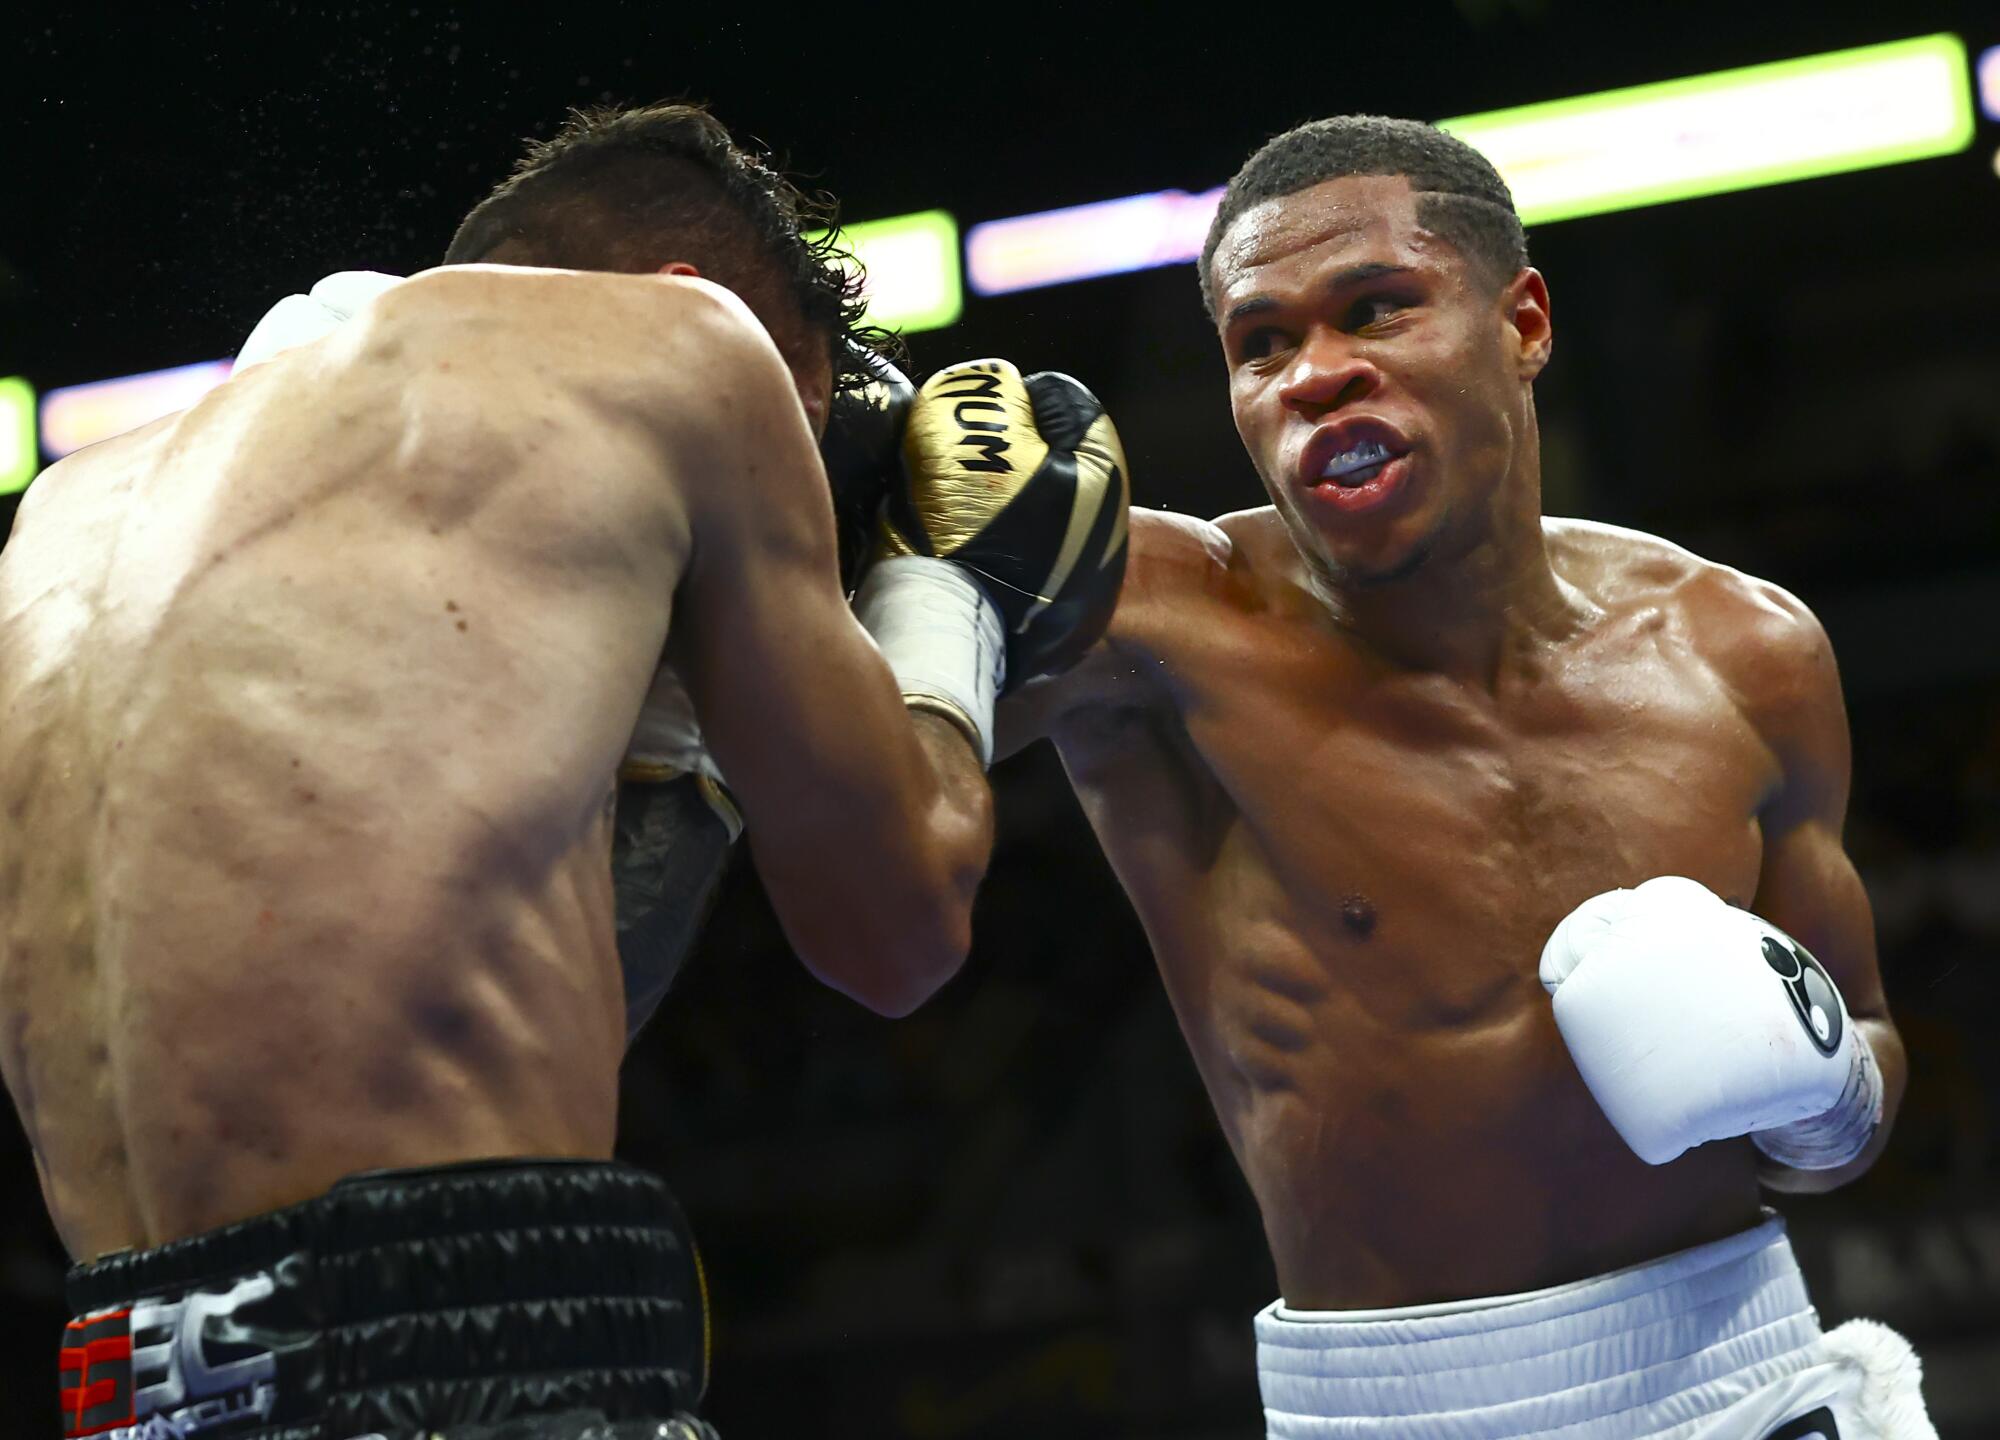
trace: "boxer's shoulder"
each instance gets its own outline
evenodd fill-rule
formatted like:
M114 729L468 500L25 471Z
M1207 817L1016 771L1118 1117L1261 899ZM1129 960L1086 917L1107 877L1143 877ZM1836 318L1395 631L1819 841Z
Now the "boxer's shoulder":
M1227 622L1230 613L1247 614L1266 608L1260 590L1277 571L1269 530L1276 530L1276 545L1287 546L1281 526L1268 508L1260 512L1238 512L1212 520L1165 510L1133 509L1127 572L1110 632L1112 642L1162 659L1202 627Z
M764 422L772 408L797 406L796 393L777 347L744 302L724 287L691 277L466 264L422 272L380 295L351 326L353 362L394 375L403 397L397 414L430 409L475 420L493 439L527 431L539 446L549 426L581 426L599 436L636 429L670 445L689 475L736 468L740 446L768 433Z
M1261 590L1294 582L1299 558L1275 509L1266 506L1207 519L1165 510L1135 509L1132 513L1132 547L1126 591L1145 593L1161 601L1226 605L1245 610L1262 608Z
M1782 750L1840 721L1843 713L1832 647L1820 622L1803 602L1779 585L1703 557L1656 535L1593 522L1549 519L1545 526L1554 567L1613 615L1626 617L1641 628L1669 631L1697 655L1760 732Z
M1549 518L1544 525L1553 568L1609 609L1652 605L1669 607L1710 641L1720 645L1786 643L1817 632L1817 623L1802 602L1779 586L1702 556L1660 536L1599 522Z
M1232 548L1227 536L1212 522L1176 512L1135 507L1130 513L1127 564L1117 604L1103 639L1067 672L1030 681L1002 702L997 711L996 755L1005 757L1035 738L1051 737L1068 749L1091 746L1127 725L1132 717L1167 704L1169 696L1158 672L1175 635L1188 628L1190 606L1199 603L1216 576L1226 573Z
M690 385L701 379L701 368L662 369L651 361L697 358L703 367L745 358L783 375L776 347L746 304L726 287L695 277L465 264L424 271L381 293L357 316L363 351L386 344L398 347L432 337L451 343L475 361L525 360L552 365L554 373L580 378L616 371L656 379L682 374ZM477 349L462 344L470 332L478 335Z
M1234 557L1235 543L1219 522L1167 510L1134 507L1130 517L1130 543L1126 587L1129 593L1141 587L1167 594L1206 589L1218 575L1226 573Z

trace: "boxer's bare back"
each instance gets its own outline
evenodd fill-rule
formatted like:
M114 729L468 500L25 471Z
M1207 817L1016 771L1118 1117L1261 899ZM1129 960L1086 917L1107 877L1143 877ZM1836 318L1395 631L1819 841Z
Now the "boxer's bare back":
M689 557L686 475L718 459L685 417L732 401L683 402L714 375L703 338L729 301L707 286L652 278L460 269L408 281L335 336L243 372L190 411L71 457L32 489L0 566L0 1061L36 1154L52 1216L76 1256L158 1243L309 1196L355 1170L502 1155L608 1156L624 1031L607 862L613 776L665 638L674 585Z
M1770 912L1761 821L1784 784L1781 729L1837 691L1823 635L1789 596L1647 536L1574 522L1547 521L1550 563L1577 602L1563 621L1519 628L1490 687L1390 664L1334 624L1274 510L1208 521L1135 512L1131 569L1109 644L1037 698L1031 724L1055 740L1087 813L1138 912L1226 1134L1259 1202L1285 1300L1296 1308L1363 1308L1515 1292L1610 1270L1745 1228L1758 1214L1757 1163L1747 1140L1705 1145L1669 1167L1647 1167L1624 1146L1583 1086L1558 1035L1536 968L1547 934L1582 897L1659 874L1691 875L1730 900ZM1857 1016L1883 1014L1880 988L1842 980Z

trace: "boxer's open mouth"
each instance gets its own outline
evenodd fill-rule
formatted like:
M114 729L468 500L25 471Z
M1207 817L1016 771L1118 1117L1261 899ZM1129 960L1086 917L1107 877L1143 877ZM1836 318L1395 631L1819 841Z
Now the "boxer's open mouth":
M1364 484L1395 456L1387 446L1378 441L1368 440L1340 452L1331 457L1320 475L1323 480L1333 480L1345 487L1354 487Z
M1394 425L1377 416L1355 415L1316 428L1297 462L1298 483L1309 491L1357 490L1378 479L1397 461L1408 455L1413 446Z

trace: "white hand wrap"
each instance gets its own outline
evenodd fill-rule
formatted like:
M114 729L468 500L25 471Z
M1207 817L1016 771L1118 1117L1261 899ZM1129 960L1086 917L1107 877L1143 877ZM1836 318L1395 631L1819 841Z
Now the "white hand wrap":
M930 557L906 556L880 560L864 576L852 603L857 618L878 644L909 706L942 714L964 729L984 765L991 765L995 703L1005 672L1005 637L1000 615L974 579L955 563Z
M1882 1121L1885 1104L1884 1084L1870 1044L1857 1034L1849 1080L1836 1104L1823 1114L1752 1134L1752 1141L1763 1154L1780 1165L1802 1170L1833 1170L1854 1161L1867 1146Z
M1661 876L1629 891L1613 891L1588 900L1557 926L1542 954L1540 977L1552 996L1556 1023L1588 1088L1620 1135L1646 1162L1659 1165L1708 1140L1767 1131L1794 1138L1793 1150L1812 1150L1821 1168L1853 1157L1870 1131L1858 1118L1870 1109L1865 1074L1874 1070L1835 987L1823 968L1777 928L1728 904L1693 880Z
M375 298L402 281L402 277L377 272L357 271L332 274L315 284L309 294L288 296L271 308L257 324L235 358L234 365L238 369L266 360L284 351L328 335Z

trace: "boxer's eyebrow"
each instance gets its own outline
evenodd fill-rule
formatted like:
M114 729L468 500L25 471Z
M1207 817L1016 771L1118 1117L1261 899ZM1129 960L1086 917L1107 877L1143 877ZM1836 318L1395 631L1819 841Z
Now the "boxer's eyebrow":
M1240 319L1279 308L1279 302L1270 296L1259 296L1242 301L1230 308L1224 318L1225 327L1232 325Z
M1385 262L1369 262L1344 269L1332 277L1325 288L1335 291L1387 276L1413 274L1414 270L1410 266Z
M1410 266L1386 262L1367 262L1342 269L1325 282L1323 288L1326 292L1335 293L1350 287L1388 276L1410 275L1417 272ZM1281 308L1281 302L1267 294L1248 298L1229 308L1223 320L1224 329L1249 316Z

